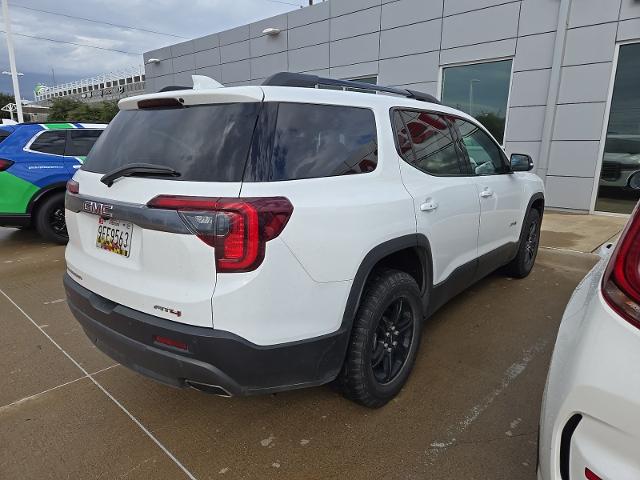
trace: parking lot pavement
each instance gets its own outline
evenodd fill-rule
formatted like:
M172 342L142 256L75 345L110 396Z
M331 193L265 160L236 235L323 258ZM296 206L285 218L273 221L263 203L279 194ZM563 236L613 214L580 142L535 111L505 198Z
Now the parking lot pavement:
M523 281L511 280L496 274L486 278L446 306L427 322L417 364L408 384L398 398L381 410L368 410L348 402L327 387L257 397L225 399L190 390L178 390L159 385L117 365L90 345L65 305L61 278L64 270L63 247L46 245L34 233L0 228L0 323L3 341L0 347L0 478L396 478L534 479L539 406L558 323L572 290L597 259L595 255L554 248L580 249L553 242L549 235L532 274ZM621 228L616 224L597 230L599 237L577 245L585 251L609 231Z

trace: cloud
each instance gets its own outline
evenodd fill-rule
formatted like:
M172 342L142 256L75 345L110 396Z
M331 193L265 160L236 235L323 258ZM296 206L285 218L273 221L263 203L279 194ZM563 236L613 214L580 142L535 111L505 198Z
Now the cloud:
M179 42L183 39L41 13L19 7L27 7L45 10L178 35L190 39L289 11L297 7L268 0L139 0L110 0L106 2L99 0L59 0L55 2L44 0L10 0L10 14L14 33L54 39L125 51L133 54L119 53L66 44L60 44L18 35L14 36L17 65L19 71L42 75L44 81L50 84L51 68L55 69L56 76L64 79L89 77L126 67L142 64L142 52ZM0 70L8 69L9 65L4 35L0 35ZM306 0L286 0L291 3L306 4Z

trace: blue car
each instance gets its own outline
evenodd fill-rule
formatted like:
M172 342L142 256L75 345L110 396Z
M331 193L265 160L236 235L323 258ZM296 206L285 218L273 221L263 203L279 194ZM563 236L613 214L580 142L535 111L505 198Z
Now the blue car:
M33 226L47 240L58 243L66 243L68 237L65 221L64 204L65 184L82 164L86 156L106 126L105 124L69 123L24 123L15 125L0 125L0 226L20 227L25 228Z

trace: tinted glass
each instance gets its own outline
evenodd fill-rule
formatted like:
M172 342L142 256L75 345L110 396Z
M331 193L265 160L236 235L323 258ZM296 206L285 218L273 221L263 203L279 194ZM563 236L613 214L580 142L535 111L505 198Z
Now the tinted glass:
M0 142L1 142L9 136L9 135L13 132L1 129L0 130Z
M595 210L621 213L630 213L640 197L640 96L638 90L640 75L640 44L620 45L617 70L614 85L610 113L599 184L599 190Z
M241 181L256 121L260 108L260 103L235 103L231 104L206 105L178 108L165 108L123 111L119 112L95 144L82 168L92 172L105 173L129 163L149 163L171 167L182 174L176 180L234 182Z
M399 111L397 109L394 113L394 127L397 140L396 144L400 155L407 162L411 164L415 164L415 158L409 134L403 119Z
M396 128L400 153L406 161L423 171L435 175L458 175L463 174L448 121L442 116L425 112L409 111L400 111L400 117L402 121L401 125L396 124ZM408 151L411 145L413 152Z
M76 129L78 130L69 130L69 137L65 152L65 155L70 156L86 156L89 152L102 132L101 130Z
M31 150L43 153L59 155L64 155L66 140L66 130L56 130L54 131L47 131L39 135L31 145L30 148Z
M461 110L478 119L499 142L503 142L511 74L512 60L500 61L443 68L442 102L457 109Z
M500 148L482 129L471 123L460 119L456 119L455 123L467 152L472 170L479 175L487 175L507 173L509 169L503 154Z
M248 170L247 181L279 181L336 176L372 172L377 166L377 139L374 115L370 109L350 107L292 103L267 104L257 135L263 143L270 144L270 147L255 149L259 155L252 155L253 164Z

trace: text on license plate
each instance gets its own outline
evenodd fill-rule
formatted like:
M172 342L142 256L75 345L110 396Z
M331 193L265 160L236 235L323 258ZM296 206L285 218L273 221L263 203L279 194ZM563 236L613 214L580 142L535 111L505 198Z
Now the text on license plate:
M96 247L127 257L129 257L131 252L131 243L133 231L133 224L130 222L121 221L113 219L107 219L99 218L98 223L96 242Z

